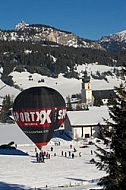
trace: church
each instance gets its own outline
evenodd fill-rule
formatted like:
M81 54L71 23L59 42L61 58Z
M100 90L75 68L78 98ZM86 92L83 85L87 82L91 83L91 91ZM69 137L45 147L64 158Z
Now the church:
M89 108L87 107L96 106L106 105L108 104L108 100L112 98L115 98L116 96L114 89L102 90L92 90L91 82L90 77L91 76L88 76L87 72L85 69L84 74L82 77L81 89L80 96L79 98L74 97L73 99L73 96L70 100L71 106L73 109L74 110L84 110Z
M93 91L91 85L90 76L88 76L86 69L82 78L81 91L81 96L80 100L73 101L72 106L74 108L72 111L70 110L67 111L67 118L65 121L65 129L71 131L71 135L68 136L70 136L74 139L83 139L92 137L97 138L98 138L99 134L100 130L99 132L101 126L107 126L103 118L110 120L107 104L110 96L115 97L115 94L113 89L111 90L99 90ZM99 98L100 97L103 103L102 106L94 106L94 99L98 97ZM80 105L80 109L74 109L77 108L78 104Z

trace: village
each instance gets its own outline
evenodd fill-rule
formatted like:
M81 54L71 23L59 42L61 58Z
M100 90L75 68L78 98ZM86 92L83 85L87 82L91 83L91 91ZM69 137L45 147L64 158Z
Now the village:
M93 92L90 77L87 73L86 69L82 78L82 86L80 95L80 99L75 97L68 100L68 104L67 105L68 107L67 114L64 125L61 125L60 129L62 130L64 126L65 132L70 138L75 140L79 140L92 137L95 138L99 138L100 130L103 126L109 127L105 121L106 120L111 121L109 114L108 105L109 99L113 97L114 98L115 98L115 94L114 89L104 90L94 90ZM94 106L94 102L96 98L98 102L97 106ZM101 105L98 103L102 101ZM70 107L71 110L69 110L69 105Z

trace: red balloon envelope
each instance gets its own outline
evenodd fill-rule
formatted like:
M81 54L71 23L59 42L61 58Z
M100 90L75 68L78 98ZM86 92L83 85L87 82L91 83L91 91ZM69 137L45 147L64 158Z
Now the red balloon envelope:
M18 125L27 136L35 143L37 147L41 150L42 146L46 145L50 140L52 137L54 133L60 126L64 121L66 114L66 107L65 102L61 94L55 90L51 88L47 87L32 87L21 92L16 98L14 102L13 110L14 118Z

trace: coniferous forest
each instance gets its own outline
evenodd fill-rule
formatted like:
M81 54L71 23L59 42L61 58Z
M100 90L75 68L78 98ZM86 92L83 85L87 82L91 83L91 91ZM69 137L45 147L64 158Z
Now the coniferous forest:
M47 41L36 43L34 44L30 42L26 42L10 41L11 42L4 41L0 41L0 63L4 70L3 78L7 76L10 72L14 70L14 69L20 72L24 70L25 69L30 72L33 73L35 72L44 75L55 77L60 73L64 73L66 77L70 77L72 76L76 78L77 78L77 73L73 70L75 69L77 65L79 65L87 63L97 63L102 65L113 66L123 66L126 61L126 51L114 52L109 52L97 49L85 48L77 48L59 45L58 46L54 45L52 48L52 42ZM113 60L117 60L117 62L113 64ZM70 68L70 72L68 74L68 67Z

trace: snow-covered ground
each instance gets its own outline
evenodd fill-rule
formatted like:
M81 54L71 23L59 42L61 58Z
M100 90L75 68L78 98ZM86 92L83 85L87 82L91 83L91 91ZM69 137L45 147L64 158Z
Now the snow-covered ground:
M62 74L59 75L58 78L55 78L44 76L41 75L36 73L32 74L28 72L17 72L15 71L9 74L12 76L12 80L13 80L15 85L19 86L19 88L24 89L35 86L47 86L55 89L62 94L63 97L65 98L72 95L73 94L77 94L81 93L82 83L81 77L83 76L82 71L85 71L85 69L87 70L89 75L94 74L95 76L98 70L101 75L103 74L101 73L107 72L109 71L113 73L113 76L107 76L107 81L105 80L100 80L91 78L91 82L92 90L114 89L114 86L118 86L121 84L122 80L119 78L117 78L113 72L114 72L114 67L111 67L102 65L92 64L88 64L88 68L86 65L80 65L78 66L76 71L80 74L80 80L71 78L73 79L64 78ZM3 97L5 97L6 93L8 96L8 94L12 95L13 100L20 92L21 91L13 87L11 87L7 85L0 80L0 104L3 100L2 96ZM40 80L44 80L44 82L39 82L37 81L42 81ZM117 69L120 70L120 68Z
M28 138L19 128L16 124L7 125L0 124L0 144L5 144L13 141L17 144L17 148L22 151L27 152L30 156L12 155L3 155L1 150L0 157L0 190L8 190L41 189L53 189L64 190L68 189L73 190L80 190L99 189L100 187L96 185L99 178L105 175L105 171L99 171L94 164L91 164L90 161L92 158L96 159L95 154L91 155L91 150L95 150L96 147L94 145L90 145L86 142L65 141L60 138L60 146L55 146L54 139L49 142L47 146L43 147L43 149L51 154L51 159L45 159L45 163L36 163L35 150L35 146ZM15 85L18 85L21 89L25 89L29 87L36 86L47 86L55 89L60 92L63 97L69 96L73 94L77 94L81 92L81 86L82 80L64 78L62 75L55 79L44 76L37 74L31 74L27 72L20 73L16 72L12 72L11 75ZM121 79L117 79L115 76L111 77L107 77L108 83L104 80L95 80L91 78L92 89L111 89L115 86L119 86ZM0 79L0 104L1 104L5 95L10 94L13 99L21 92L19 90L4 84ZM113 69L109 67L96 65L97 64L90 64L88 68L90 72L95 73L98 71L103 72ZM71 151L72 153L74 146L77 150L74 159L68 156L68 152ZM82 73L81 70L86 70L84 65L77 68L78 72ZM67 157L61 155L62 150L65 152L67 152ZM79 148L86 143L89 146L86 148ZM52 153L50 149L52 145L55 149ZM38 81L44 78L44 82L39 83ZM69 145L72 144L73 148L71 150ZM80 158L78 153L81 152L82 156ZM33 80L29 80L29 76L32 77ZM56 153L56 156L53 155Z
M16 124L5 124L7 125L0 124L0 144L6 144L10 142L10 141L14 141L17 145L17 149L29 154L27 156L15 155L3 155L1 150L0 159L0 189L3 190L5 189L8 190L14 189L13 190L19 189L17 190L30 189L51 189L64 190L68 189L73 190L78 190L101 189L97 186L97 182L99 178L105 175L105 171L100 171L96 168L95 164L91 164L90 161L93 157L96 161L94 150L96 149L95 145L89 145L88 141L66 141L62 139L55 138L50 141L47 146L43 146L43 151L47 152L51 155L50 159L45 159L45 163L37 163L35 155L35 146L24 134ZM69 151L75 155L74 159L71 158L71 155L69 158ZM60 145L55 145L55 142L59 142L60 140ZM87 145L87 148L80 148L84 145ZM72 152L75 147L78 152ZM65 157L65 151L67 153L67 157ZM91 150L93 151L93 155L91 155ZM81 157L79 156L79 152L81 152ZM93 138L92 141L97 142ZM53 147L53 151L51 151L51 147ZM64 154L62 157L62 150ZM69 146L72 145L72 148Z

